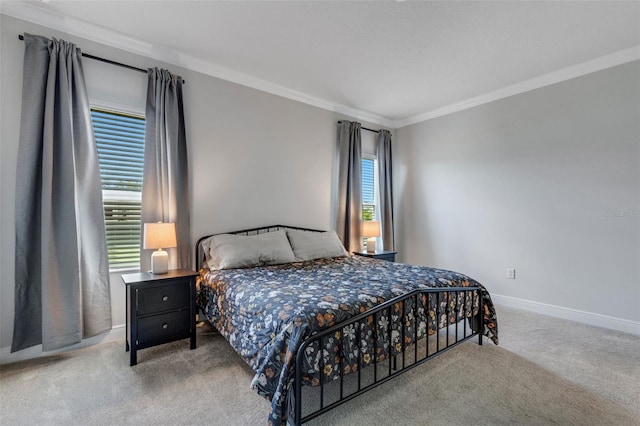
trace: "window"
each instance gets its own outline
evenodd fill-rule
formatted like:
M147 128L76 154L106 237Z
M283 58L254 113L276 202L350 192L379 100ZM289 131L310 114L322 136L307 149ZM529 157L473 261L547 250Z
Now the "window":
M111 270L138 267L140 260L141 200L143 170L145 121L144 117L100 109L92 108L91 114L97 145L101 175L109 264Z
M362 158L361 162L362 168L362 207L363 220L366 221L374 220L376 216L376 180L375 178L376 160L371 158Z

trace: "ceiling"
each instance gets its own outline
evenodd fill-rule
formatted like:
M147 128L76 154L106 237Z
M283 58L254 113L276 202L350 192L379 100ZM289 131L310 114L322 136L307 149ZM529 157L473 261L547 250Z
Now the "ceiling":
M192 1L65 1L52 0L23 2L30 12L38 11L41 20L48 15L70 34L82 27L83 37L95 33L110 34L109 40L136 40L118 47L145 45L161 59L247 85L396 127L423 119L456 106L471 105L473 99L493 99L573 76L562 71L590 61L601 68L640 58L640 2L565 2L394 1L374 2L301 1L297 2L267 1L248 2ZM544 79L557 74L557 79Z

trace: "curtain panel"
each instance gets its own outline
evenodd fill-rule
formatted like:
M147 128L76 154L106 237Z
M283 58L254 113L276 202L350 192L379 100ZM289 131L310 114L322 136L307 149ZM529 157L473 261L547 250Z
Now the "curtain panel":
M338 124L339 161L338 178L338 206L336 232L341 237L346 249L350 252L362 250L362 191L361 138L361 124L356 122L343 121Z
M146 107L146 121L142 201L142 223L159 222L174 222L176 227L177 248L168 249L171 268L191 268L190 223L189 180L186 135L183 105L182 78L163 69L151 68L148 71L148 85ZM151 250L141 250L141 271L150 269ZM145 235L141 235L141 248L142 242Z
M63 348L112 328L108 261L98 157L79 48L65 41L24 34L25 45L20 139L18 151L16 182L15 263L15 307L12 352L41 343L44 351Z
M379 215L381 226L381 234L383 238L383 250L394 251L394 234L393 211L392 158L391 135L390 130L380 129L378 135L377 156L378 164L379 200Z

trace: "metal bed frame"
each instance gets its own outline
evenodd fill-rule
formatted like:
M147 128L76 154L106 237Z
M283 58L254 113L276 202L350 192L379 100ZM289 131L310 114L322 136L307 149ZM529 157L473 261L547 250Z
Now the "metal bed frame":
M296 354L293 392L294 398L293 418L289 418L288 423L298 426L366 392L478 335L478 343L482 346L483 297L478 285L468 287L450 287L419 289L392 299L323 331L310 336L301 345ZM320 363L318 368L319 382L319 408L303 415L302 406L302 377L305 349L314 344L323 347L323 340L352 325L355 325L357 348L357 371L344 375L344 345L340 343L339 364L339 396L334 400L325 404L325 387L336 381L323 383L324 357L320 350ZM383 354L383 360L376 357L375 352L381 338L378 325L373 326L373 362L368 365L363 365L362 360L363 351L360 343L360 331L363 324L373 319L374 325L377 316L386 313L388 321L386 339L389 354ZM254 235L286 229L293 229L314 232L323 232L318 230L292 226L275 225L265 227L229 232L238 235ZM400 349L396 354L392 354L392 309L401 303L401 316L394 324L401 324ZM200 243L210 236L205 236L196 241L196 266L199 270L204 255ZM427 324L425 335L418 339L418 320L421 316ZM414 336L405 336L405 322L414 320ZM429 319L427 311L434 297L436 302L435 319ZM350 383L350 387L356 387L352 392L345 392L345 381L348 377L357 383ZM446 314L446 327L440 327L440 319L442 314ZM435 321L435 334L429 335L429 327ZM476 297L479 303L477 315L473 313ZM430 350L430 338L435 339L435 350ZM441 328L446 330L444 341L441 345ZM422 308L419 303L420 298L426 298L427 302ZM441 301L447 301L445 311L441 312ZM410 344L406 344L406 337L414 337ZM363 371L368 371L367 380L363 380ZM450 322L451 314L455 315L455 323ZM410 310L406 309L408 301L412 301ZM411 360L406 354L413 352ZM466 308L469 300L471 308ZM455 298L453 309L451 301ZM458 306L463 299L462 307ZM454 332L453 339L450 332Z
M294 389L295 409L293 424L298 425L308 421L350 400L452 348L475 336L479 336L479 344L482 345L482 335L477 327L472 327L470 331L463 322L463 336L459 336L459 320L454 325L448 323L452 313L459 317L460 311L456 302L453 313L450 309L451 304L447 302L447 332L445 342L441 346L440 337L441 328L436 324L435 342L436 350L430 352L428 331L419 341L418 336L418 327L414 326L413 344L405 345L405 326L401 325L401 349L399 354L391 355L383 368L388 371L382 378L378 375L380 362L374 354L371 366L362 366L362 349L360 344L357 345L358 355L358 367L356 372L350 374L357 374L357 388L352 392L345 395L344 388L345 377L343 361L345 356L340 352L339 399L324 405L324 387L323 378L324 358L320 356L319 374L320 378L320 408L303 416L302 411L302 377L301 372L306 348L316 342L321 349L323 339L354 324L357 336L355 341L360 342L360 332L362 325L371 319L375 320L377 314L386 312L388 320L387 344L391 351L392 330L391 311L395 305L402 304L402 316L397 323L405 324L408 318L417 318L420 314L419 298L426 295L428 307L432 297L437 298L436 309L436 322L439 323L440 313L440 300L451 300L451 294L457 302L461 293L464 300L463 321L469 318L468 313L473 319L473 299L469 311L466 307L467 297L474 297L473 292L479 296L479 307L476 321L481 321L482 305L482 295L477 286L461 287L433 288L413 291L390 300L350 319L313 335L306 339L299 348L296 357L295 385ZM362 368L373 368L373 380L366 384L362 384ZM374 326L373 344L374 352L378 342L379 328ZM413 360L408 362L407 351L413 347ZM448 327L455 327L455 337L451 338ZM415 301L407 313L407 301ZM424 350L418 347L421 340L426 344ZM343 345L339 345L342 352ZM415 311L417 307L418 316Z

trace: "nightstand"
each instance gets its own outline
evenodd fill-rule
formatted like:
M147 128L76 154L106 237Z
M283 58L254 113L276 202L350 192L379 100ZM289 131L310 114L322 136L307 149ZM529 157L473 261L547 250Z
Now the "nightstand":
M356 255L389 261L391 262L395 262L395 255L398 253L395 251L377 251L372 253L365 251L353 252Z
M137 350L185 338L190 338L190 349L196 349L196 326L195 283L198 273L191 270L169 270L166 274L154 274L147 272L134 273L121 275L126 288L126 350L130 352L130 366L137 365Z

